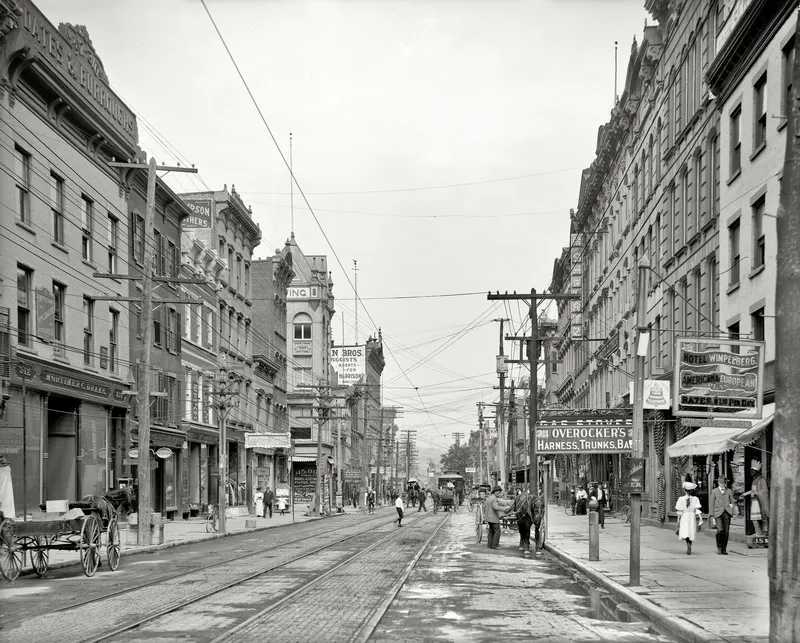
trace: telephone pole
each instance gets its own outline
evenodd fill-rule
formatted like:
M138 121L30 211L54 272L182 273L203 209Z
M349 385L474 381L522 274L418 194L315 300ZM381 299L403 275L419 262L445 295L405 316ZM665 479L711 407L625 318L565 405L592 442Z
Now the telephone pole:
M505 392L505 380L506 370L504 357L503 328L504 322L509 320L501 318L493 321L500 321L499 347L497 365L500 381L500 395L499 404L496 411L497 415L497 421L498 435L497 439L498 453L498 464L500 472L498 483L505 491L507 484L506 454L504 416Z
M138 437L139 464L137 468L138 494L138 512L137 533L139 545L149 545L151 514L150 470L151 378L152 338L154 245L153 232L155 217L155 205L157 178L157 171L167 171L197 173L196 168L157 166L155 158L151 157L148 164L111 162L107 165L120 169L139 170L147 168L147 190L143 241L144 257L144 267L142 277L141 319L142 329L143 354L140 366L142 373L142 384L140 389L137 385ZM130 298L114 297L94 297L93 300L130 301ZM167 281L187 281L167 278ZM191 283L205 283L198 279ZM95 275L103 277L113 277L110 275ZM134 275L122 277L135 279ZM124 446L127 453L129 444ZM193 303L182 300L181 303Z
M775 395L777 406L774 422L773 444L780 446L773 449L769 524L770 642L797 640L800 635L800 559L797 553L796 535L800 529L800 486L797 482L797 473L800 468L800 432L796 429L800 423L800 310L798 303L800 299L800 12L794 42L794 64L792 73L792 94L787 102L788 119L784 168L777 222L776 341L776 376Z
M537 372L539 363L546 363L551 360L538 360L539 343L546 338L538 338L538 320L537 305L539 300L564 300L577 299L581 296L574 294L537 294L536 289L531 289L530 294L504 293L488 293L487 299L507 301L514 300L530 300L529 309L529 314L531 322L531 337L522 337L510 338L524 340L529 342L528 362L530 373L529 415L528 420L530 472L529 479L529 490L532 496L538 497L538 463L535 427L538 420L538 377ZM506 360L506 363L525 363L525 360Z

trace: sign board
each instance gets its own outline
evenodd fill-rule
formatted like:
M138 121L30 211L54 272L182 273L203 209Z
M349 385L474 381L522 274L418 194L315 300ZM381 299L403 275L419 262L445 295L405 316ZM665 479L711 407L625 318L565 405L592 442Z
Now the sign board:
M505 355L496 355L496 372L499 374L506 374L508 371L508 367L505 361Z
M338 384L348 386L353 385L361 379L365 375L366 348L362 345L355 345L351 346L333 346L330 350L330 364L338 375Z
M658 409L667 410L671 408L671 382L668 380L644 380L643 409ZM630 399L632 403L634 400L634 382L629 382Z
M281 448L291 448L291 438L289 432L285 433L244 433L245 449L256 448L270 449Z
M676 417L717 417L734 414L740 419L761 419L763 398L764 342L745 340L726 340L711 343L707 339L678 337L676 341L676 367L674 371L672 412Z
M52 292L45 287L41 287L36 289L35 293L36 297L36 308L37 330L38 334L43 340L51 342L55 339L55 298Z
M683 418L680 423L686 427L702 427L727 428L748 429L752 427L752 422L748 420L744 420L707 418Z
M166 447L160 447L155 453L156 456L163 459L166 459L171 457L173 453L171 449Z
M320 296L319 291L319 286L291 286L287 288L287 300L300 300L319 299Z
M133 448L129 449L128 454L129 458L134 459L138 459L138 449L136 448Z
M643 493L644 489L644 466L645 460L642 458L630 458L626 460L627 464L627 476L623 483L623 488L626 493Z
M303 340L293 340L292 345L293 355L299 355L308 356L312 355L313 351L312 342Z
M625 411L617 413L593 413L589 411L584 413L576 412L543 415L536 424L537 453L541 455L563 453L628 453L632 451L633 429L633 422L629 413Z
M363 479L363 474L362 469L358 468L347 468L344 473L344 479L349 482L359 482Z
M571 234L570 245L570 269L569 294L578 295L579 299L570 301L570 335L572 339L577 340L583 339L582 289L583 279L583 241L584 239L582 234Z
M474 473L476 472L476 468L474 467L466 467L465 470L466 473Z
M211 199L200 199L182 198L188 209L192 211L192 215L184 218L181 222L181 229L210 229L212 226L212 211L213 205Z

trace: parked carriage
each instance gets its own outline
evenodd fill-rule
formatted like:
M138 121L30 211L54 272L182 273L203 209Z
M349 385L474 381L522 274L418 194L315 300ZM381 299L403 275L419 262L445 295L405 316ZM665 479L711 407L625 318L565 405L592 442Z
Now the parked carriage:
M59 550L78 551L86 577L92 577L100 564L101 549L105 547L106 559L110 569L117 570L120 558L120 532L118 522L118 510L124 506L128 511L135 506L135 491L129 488L114 491L102 496L89 496L80 501L68 503L69 512L54 515L46 514L41 518L30 521L19 521L4 517L0 518L0 572L9 581L15 581L25 564L26 556L30 556L31 564L38 575L43 576L48 568L50 551Z
M468 508L471 513L478 505L482 508L484 502L491 492L491 484L480 484L478 485L474 485L468 501Z

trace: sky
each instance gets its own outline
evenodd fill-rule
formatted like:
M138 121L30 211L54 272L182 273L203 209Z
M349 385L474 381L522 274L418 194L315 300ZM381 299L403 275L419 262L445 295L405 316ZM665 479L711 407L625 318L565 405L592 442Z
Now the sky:
M608 121L614 97L614 42L619 41L619 86L623 85L632 39L640 38L647 14L638 0L207 0L207 6L263 116L263 121L200 0L38 0L37 5L51 21L85 25L114 89L137 115L141 147L161 163L196 164L198 175L175 175L167 181L179 192L235 186L260 226L263 240L253 256L266 258L282 247L292 231L305 254L327 255L336 299L333 329L336 343L362 342L380 328L384 341L383 404L403 408L398 428L416 432L421 465L445 452L460 432L463 441L477 425L477 403L496 400L495 357L499 349L499 318L507 318L506 333L525 334L526 306L487 301L487 291L543 292L550 284L554 262L569 243L569 210L577 205L581 171L594 160L598 126ZM515 382L529 373L518 364L509 371ZM296 186L290 192L289 135Z

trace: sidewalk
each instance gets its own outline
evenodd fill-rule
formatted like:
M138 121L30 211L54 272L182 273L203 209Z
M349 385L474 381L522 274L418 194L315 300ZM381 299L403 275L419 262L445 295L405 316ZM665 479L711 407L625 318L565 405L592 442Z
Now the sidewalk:
M729 542L728 556L717 555L715 540L699 533L690 556L686 555L685 541L679 541L673 530L642 526L640 541L640 587L629 588L630 524L607 515L604 529L600 529L600 561L589 561L588 516L567 516L562 506L550 504L548 508L548 540L546 549L652 619L688 641L765 641L769 634L769 586L767 574L768 549L748 549L744 543Z
M255 516L227 517L226 534L206 533L205 517L186 520L169 521L164 524L164 540L162 544L143 546L127 544L127 524L120 522L121 556L152 552L200 541L221 538L240 533L258 531L279 526L319 519L303 515L307 505L299 505L295 508L294 521L290 511L283 515L277 512L273 512L273 518L259 518ZM80 553L76 551L50 551L48 569L80 565ZM26 564L22 571L23 575L35 573L32 568L30 558L26 556ZM245 527L246 521L256 521L256 528ZM345 513L357 513L363 511L351 508L345 508ZM100 557L105 560L105 546L103 546ZM333 513L331 517L343 514Z

